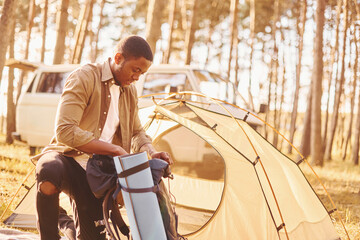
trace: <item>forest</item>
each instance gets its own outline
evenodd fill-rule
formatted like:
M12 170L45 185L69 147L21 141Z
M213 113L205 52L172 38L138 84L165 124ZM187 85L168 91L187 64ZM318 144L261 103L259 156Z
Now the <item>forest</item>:
M202 0L98 1L90 0L82 1L64 0L60 1L10 0L3 0L0 28L2 35L0 42L0 76L2 87L7 94L7 116L1 119L8 124L2 124L2 131L7 133L7 142L12 143L10 134L15 129L15 108L26 79L26 72L15 70L15 79L13 69L4 69L5 60L9 58L22 59L49 64L96 62L111 55L112 48L121 37L131 34L137 34L146 38L155 54L154 64L164 63L194 65L214 71L229 79L246 96L248 109L257 112L262 104L266 109L265 120L283 133L290 143L298 146L305 157L310 156L314 164L322 166L325 161L330 161L334 156L351 161L358 166L360 115L359 87L357 83L358 64L359 5L355 0L323 1L286 1L278 0L270 1ZM266 128L265 135L274 145L290 154L292 150L291 145L278 140L277 134L270 134Z
M353 0L174 0L0 0L0 134L5 135L6 144L13 144L12 132L16 132L16 105L31 75L28 71L5 66L10 59L16 59L45 64L80 64L103 61L112 56L115 45L122 38L129 35L139 35L147 40L154 54L154 64L188 65L212 71L231 81L245 99L234 99L234 104L256 113L269 124L260 129L261 134L278 149L289 157L301 152L298 161L307 160L320 171L326 165L335 162L350 165L352 169L359 169L360 123L360 89L359 72L360 2ZM352 223L355 228L354 232L358 231L359 223ZM356 205L353 211L355 216L359 211ZM359 199L360 189L357 184L357 199ZM359 178L353 181L359 184Z

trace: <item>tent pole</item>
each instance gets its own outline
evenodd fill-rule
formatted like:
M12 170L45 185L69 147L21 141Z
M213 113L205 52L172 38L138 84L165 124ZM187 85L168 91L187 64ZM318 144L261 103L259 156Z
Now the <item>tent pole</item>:
M26 176L22 183L21 183L19 187L8 204L0 217L0 221L2 220L5 214L12 203L17 195L24 184L25 182L33 172L35 170L35 166L33 166L33 167L30 171Z

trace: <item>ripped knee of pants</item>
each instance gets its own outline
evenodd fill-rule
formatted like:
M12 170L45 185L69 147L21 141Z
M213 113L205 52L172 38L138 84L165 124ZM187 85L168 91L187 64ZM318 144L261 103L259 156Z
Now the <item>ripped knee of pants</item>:
M39 190L42 194L47 195L51 195L59 193L59 191L55 185L48 181L44 181L39 184Z

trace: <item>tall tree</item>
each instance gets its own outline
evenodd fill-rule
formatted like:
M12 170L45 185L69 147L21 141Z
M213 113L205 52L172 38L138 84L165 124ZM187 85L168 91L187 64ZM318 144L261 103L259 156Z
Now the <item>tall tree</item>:
M149 2L146 21L146 32L145 37L149 44L153 53L155 54L156 50L156 43L159 38L160 38L161 34L161 26L162 10L164 6L164 0L150 0Z
M329 138L328 138L325 150L325 159L330 160L331 160L331 155L334 138L337 125L339 108L342 94L343 92L343 87L345 79L345 65L346 45L347 47L346 41L347 37L348 21L348 0L344 0L344 7L343 11L344 21L344 25L343 46L341 56L341 74L339 79L338 80L338 86L336 90L334 105L332 118Z
M302 138L301 140L300 151L304 157L305 158L309 156L310 155L310 151L311 133L311 127L312 103L312 86L310 83L307 99L307 109L306 109L303 121Z
M221 12L224 5L224 2L220 0L213 0L211 6L212 6L211 11L212 12L209 23L209 29L206 41L207 51L206 57L204 65L207 66L209 61L210 51L210 50L212 47L212 36L215 30L216 25L217 23L216 19L219 11Z
M324 15L325 9L325 0L317 0L317 6L315 18L316 26L316 32L314 40L314 53L313 57L314 61L312 75L312 89L311 87L312 94L311 133L311 155L312 161L315 165L319 166L323 166L323 155L321 137L321 105L322 89L323 67L323 41L324 23L325 19Z
M62 63L64 59L65 49L65 40L67 31L68 21L68 14L69 0L62 0L60 8L57 13L56 23L57 35L55 47L54 54L53 64L60 64Z
M277 81L277 66L278 68L277 58L278 50L276 40L277 23L279 19L279 0L275 0L274 5L274 13L272 18L271 31L271 40L272 38L273 51L270 66L269 73L268 100L268 106L265 117L265 121L268 122L269 117L270 113L270 109L272 97L272 88L273 82ZM274 105L274 115L276 115L276 102ZM269 132L265 131L265 138L267 138L268 133Z
M303 41L303 39L305 28L306 21L307 5L307 0L302 0L301 3L301 13L296 26L298 35L298 43L297 60L295 82L295 89L294 93L293 106L291 114L290 131L289 129L290 134L289 139L290 143L293 143L296 129L296 124L298 108L299 97L300 85L300 76L302 64ZM288 149L288 153L292 153L292 147L289 143Z
M286 61L285 57L286 47L285 43L284 32L285 31L282 27L281 32L281 36L283 44L282 51L282 61L281 68L282 66L281 85L281 92L280 99L279 112L276 124L274 124L276 128L276 129L280 129L281 123L282 114L283 110L283 106L285 98L285 87L287 79L286 78ZM277 148L281 150L282 146L281 145ZM282 140L281 143L282 145Z
M103 22L104 14L103 12L106 0L101 0L100 9L99 23L98 26L94 41L94 45L92 49L91 58L91 62L96 62L97 57L99 52L98 45L100 30L101 30L103 26Z
M250 0L250 14L249 12L250 20L250 57L249 62L250 60L249 69L249 76L248 91L249 101L251 105L251 110L255 111L254 110L254 105L252 93L252 67L254 50L255 32L255 17L256 11L255 0ZM238 87L238 84L235 85Z
M167 64L168 63L169 63L170 56L172 44L172 35L174 28L174 23L176 7L176 0L170 0L169 9L169 20L168 18L169 32L167 42L167 48L164 55L163 59L163 63Z
M0 31L2 35L0 38L0 82L2 78L2 73L5 62L7 49L8 46L10 41L11 27L12 25L13 27L15 9L16 9L17 0L4 0L3 4L2 13L0 20Z
M35 10L36 5L35 4L35 0L30 0L29 3L29 9L27 25L27 31L26 44L25 48L24 59L27 60L29 55L29 49L31 38L32 29L34 24ZM18 82L17 88L17 92L16 103L17 103L20 96L23 84L23 82L25 75L26 72L25 71L21 71Z
M190 64L191 60L191 53L193 45L195 40L196 22L196 21L198 6L200 0L193 0L193 5L190 17L190 26L187 27L185 39L185 64Z
M234 39L237 38L237 20L238 0L231 0L230 9L230 42L229 59L228 63L227 76L229 80L230 78L231 66L232 58L233 60L233 55ZM238 60L236 59L235 59L236 61Z
M350 121L348 125L349 126L345 140L343 151L342 159L344 160L346 159L348 144L351 138L352 132L353 120L355 104L356 91L357 83L357 79L358 59L357 57L358 55L357 36L356 35L355 28L352 32L352 36L353 36L351 45L355 45L355 57L353 67L353 76L351 92L350 99L351 110L350 113Z
M46 46L46 34L47 24L48 6L48 0L44 0L44 6L42 8L42 39L41 56L41 62L44 62L45 52Z
M327 103L326 107L325 118L322 142L324 143L324 147L326 147L327 134L328 130L329 108L330 98L330 91L334 77L335 75L335 80L337 75L337 70L334 75L333 71L333 67L334 63L337 63L338 50L339 46L339 35L340 17L342 4L342 0L338 0L337 2L336 15L335 28L336 26L335 35L335 43L334 47L331 48L330 59L329 67L328 82L328 86Z
M75 64L79 64L81 61L83 51L85 44L85 40L89 33L88 28L89 27L92 20L93 7L95 0L87 0L83 9L84 9L81 14L81 17L78 23L75 34L75 38L76 40L74 48L71 59L71 62Z
M11 144L13 143L12 132L15 132L16 128L15 115L15 106L13 94L14 90L14 70L13 68L9 68L8 80L7 97L7 110L6 127L7 125L6 134L6 143ZM15 21L14 21L11 27L11 31L9 49L9 58L14 58L14 54L15 34Z
M354 138L351 157L354 164L355 165L359 165L359 145L360 137L360 88L358 88L358 99L357 110L357 114L354 132ZM356 47L355 54L356 63L359 55L357 44L358 44L358 40L356 37L354 42L355 42ZM354 36L358 36L356 35L359 34L358 27L356 26L357 28L355 33ZM356 75L357 71L354 71L354 78Z

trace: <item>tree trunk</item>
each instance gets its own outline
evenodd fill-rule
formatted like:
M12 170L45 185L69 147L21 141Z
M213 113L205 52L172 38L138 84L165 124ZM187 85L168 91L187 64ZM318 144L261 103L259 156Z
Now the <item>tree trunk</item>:
M24 58L26 60L28 59L29 51L29 47L31 38L31 34L33 26L35 14L35 0L30 0L29 5L29 12L27 26L27 34L25 51ZM25 71L21 71L18 82L17 91L16 104L18 101L19 97L20 97L23 84L23 81L26 73Z
M285 95L286 74L286 66L285 61L286 63L285 56L285 50L284 33L284 29L281 29L281 35L283 44L282 59L282 68L283 72L282 73L281 88L280 103L279 108L279 112L276 125L275 124L276 128L280 130L281 124L282 111ZM281 145L280 148L278 149L281 149ZM286 126L285 124L284 126ZM278 135L277 133L276 135Z
M268 122L270 118L270 110L272 94L272 82L273 68L274 62L272 58L269 64L270 66L268 67L269 71L268 83L268 103L267 101L268 106L266 109L265 118L265 122ZM268 130L266 127L266 125L264 125L264 135L265 139L268 139Z
M103 21L104 16L103 11L106 0L102 0L100 6L100 11L99 22L97 30L94 41L94 46L92 52L91 58L91 62L96 62L96 61L98 54L98 48L99 34L101 29L103 25L102 23Z
M335 47L331 48L329 70L328 81L328 93L327 100L326 113L325 118L323 136L322 141L325 145L322 147L326 147L327 136L328 128L329 108L330 96L330 91L332 83L333 75L333 66L335 62L337 62L336 56L338 55L339 39L339 34L340 16L341 12L342 0L338 0L337 2L336 17L336 21L335 23L336 27L335 38ZM337 77L337 70L335 73L335 80Z
M68 23L68 12L69 0L62 0L61 3L60 11L57 12L57 18L56 22L57 36L55 47L54 54L53 64L60 64L63 62L65 50L65 41Z
M290 130L288 131L290 132L289 141L293 144L295 132L296 130L296 125L298 106L299 97L300 83L300 78L302 63L303 40L303 37L305 28L306 20L307 4L307 0L303 0L302 2L301 21L301 27L297 24L298 35L299 39L298 44L298 56L296 70L296 79L294 97L293 104L293 108L291 114ZM292 147L289 143L288 150L289 155L292 151Z
M332 118L330 131L330 135L326 145L325 152L325 159L329 160L330 162L331 158L332 146L333 145L334 137L337 125L339 107L340 105L341 96L343 91L343 87L345 79L345 61L346 47L346 43L348 24L348 0L344 0L344 27L343 46L343 50L341 56L341 62L342 60L341 69L341 75L339 81L338 87L336 90L334 106Z
M190 64L191 60L191 53L192 49L195 39L196 23L196 19L198 7L199 0L193 0L193 8L191 12L190 22L190 26L188 27L187 28L185 40L185 64L188 65Z
M10 41L11 27L12 25L13 27L15 9L16 9L17 0L4 0L3 4L2 13L0 20L0 31L2 35L1 34L0 41L0 82L2 78L2 73L5 62L7 49L8 46Z
M41 62L44 62L45 55L46 43L46 34L47 24L48 6L48 0L44 0L44 5L42 9L42 17L43 15L42 24L42 39L41 56Z
M210 53L210 49L212 48L212 42L211 38L214 32L215 28L215 26L211 23L210 22L209 31L208 37L206 43L207 49L207 53L205 61L205 69L208 65Z
M255 0L250 0L250 14L249 12L250 18L250 41L251 39L250 48L250 57L249 62L250 60L249 71L249 80L248 91L249 101L251 106L251 110L254 111L254 103L252 93L252 89L251 91L252 85L252 71L253 55L254 51L255 31L255 20L256 14L255 10L256 10L255 4Z
M305 113L304 119L303 122L302 139L301 140L300 151L304 157L305 158L309 156L310 155L310 151L311 131L311 124L312 104L312 85L310 85L309 88L308 96L307 109Z
M357 75L358 63L358 59L359 58L355 57L353 68L353 75L352 90L350 98L351 104L350 121L348 131L346 136L343 150L343 154L342 159L344 160L346 159L348 144L351 138L353 121L355 104L356 91L357 83ZM357 39L356 33L355 29L352 35L353 35L353 40L351 45L355 45L355 56L358 56Z
M14 90L14 70L13 68L9 68L8 80L7 97L7 110L6 127L7 125L6 134L6 143L11 144L13 143L12 132L15 132L16 128L15 115L15 107L13 94ZM11 31L9 47L9 56L10 58L14 58L14 53L15 31L15 21L14 21L11 27Z
M170 0L169 13L169 17L168 21L169 27L169 33L167 41L167 48L164 55L163 62L163 63L168 64L169 62L171 50L172 40L172 35L174 27L174 23L176 7L176 0Z
M211 38L215 30L216 25L215 20L216 22L215 16L217 16L219 11L222 11L224 3L223 1L219 0L213 0L211 4L212 8L212 13L213 13L210 19L209 28L209 33L206 42L207 49L207 53L205 61L205 67L208 66L209 58L210 54L210 50L212 47L212 40Z
M164 1L162 0L150 0L149 3L147 14L146 25L146 34L145 34L147 42L148 42L154 55L155 55L156 51L156 43L159 38L160 38L161 34L161 26L162 10L164 6Z
M92 30L88 30L91 25L92 20L93 16L93 7L95 0L90 0L88 7L88 11L86 16L86 20L81 33L80 41L78 47L77 55L75 57L75 63L79 64L80 63L82 58L82 54L84 49L86 39L90 34L90 43L89 45L91 46L93 34Z
M238 36L236 36L234 44L235 48L235 66L234 70L235 74L234 79L233 99L233 104L236 105L237 105L236 100L236 93L238 88L239 82L238 76L239 68L238 53L239 49L238 51L239 40Z
M359 87L358 94L357 114L354 132L354 140L352 148L352 161L354 164L355 165L359 165L359 152L360 124L360 89ZM356 67L357 68L358 50L357 43L358 45L358 40L356 37L354 41L356 46L355 54L356 64L354 67L355 68ZM358 29L356 29L354 36L357 36L358 32L359 33ZM354 80L356 76L357 75L357 71L354 71Z
M187 31L188 25L187 12L186 1L188 0L181 0L181 10L180 8L181 14L180 13L181 18L181 22L180 20L182 30L185 32Z
M88 35L88 29L89 23L91 23L93 8L94 0L87 0L85 4L84 10L81 13L81 19L78 23L76 30L75 37L76 41L74 49L72 56L71 62L75 64L79 64L81 61L82 54L85 43L86 36Z
M323 38L324 24L325 0L317 0L317 6L315 19L316 25L316 33L314 41L314 53L313 57L314 61L312 76L312 102L311 125L311 155L312 161L315 165L319 166L323 166L323 155L321 137L321 106L322 88L323 66Z
M234 42L235 37L237 37L237 14L238 4L238 0L231 0L230 9L230 44L229 57L227 75L228 79L230 79L231 65L232 59L233 59L232 55Z

